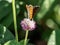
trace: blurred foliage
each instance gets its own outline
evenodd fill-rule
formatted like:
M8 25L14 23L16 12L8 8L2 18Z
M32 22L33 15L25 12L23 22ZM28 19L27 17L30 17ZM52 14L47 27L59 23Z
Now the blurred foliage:
M12 40L7 42L3 45L24 45L24 40L19 41L21 42L17 42L14 40ZM27 43L28 45L28 41L29 41L28 39Z
M56 30L52 31L52 33L49 39L48 44L49 45L56 45L55 38L55 33L56 35L55 31Z
M56 45L60 45L60 38L59 40L60 36L60 28L56 30L55 31L56 35L55 33L56 37L55 35L56 40L55 38L56 42L55 40L56 44Z
M0 25L0 44L3 44L9 40L10 40L14 39L14 35L4 26Z
M46 40L48 41L50 35L54 35L50 33L54 30L56 29L59 29L60 30L59 28L60 28L60 0L16 0L16 10L18 11L16 12L17 13L17 25L18 25L18 34L19 34L19 40L24 39L25 31L22 30L22 28L21 29L20 22L24 18L27 16L27 13L26 13L26 7L25 6L26 6L26 4L30 4L34 6L38 5L37 6L40 6L40 8L38 10L35 14L33 18L37 22L37 31L40 30L40 33L42 33L40 34L41 35L41 39ZM1 25L5 25L1 28L1 26L0 26L1 29L0 29L0 35L2 32L1 31L3 31L3 29L2 29L4 26L7 27L9 29L8 32L5 33L10 34L8 32L10 32L10 31L13 32L14 35L14 27L13 27L12 4L11 4L12 0L0 0L0 23ZM56 36L58 37L56 38L57 39L57 42L60 42L58 41L59 40L59 37L58 36L60 35L59 33L59 31L57 32L58 34ZM7 37L10 37L8 34L7 37L6 37L7 39L6 40L8 40L8 38ZM29 35L32 33L29 33ZM14 36L13 37L11 36L12 39ZM59 43L56 44L59 45ZM32 32L34 32L33 30ZM2 39L5 40L5 39ZM38 25L40 25L38 26ZM0 41L1 42L1 40ZM43 28L43 29L42 29ZM35 29L36 30L36 29ZM11 35L12 35L12 34ZM30 36L29 36L30 37ZM10 39L10 38L9 38ZM58 39L57 38L58 38ZM4 43L4 42L3 42Z

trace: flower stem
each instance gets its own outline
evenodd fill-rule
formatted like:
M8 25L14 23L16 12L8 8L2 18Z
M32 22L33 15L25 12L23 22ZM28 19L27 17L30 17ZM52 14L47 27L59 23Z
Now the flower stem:
M18 41L18 37L17 26L16 15L16 9L15 4L15 0L12 0L12 4L13 14L14 25L15 33L16 38L15 36L17 43Z
M26 30L25 41L24 40L24 45L28 45L27 44L28 32L30 31Z

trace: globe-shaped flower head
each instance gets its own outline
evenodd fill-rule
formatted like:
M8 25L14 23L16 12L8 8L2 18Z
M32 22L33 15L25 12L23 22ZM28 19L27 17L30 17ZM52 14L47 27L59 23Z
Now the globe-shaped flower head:
M36 24L34 20L31 20L27 18L26 18L21 21L21 25L24 31L25 30L34 30L36 26Z

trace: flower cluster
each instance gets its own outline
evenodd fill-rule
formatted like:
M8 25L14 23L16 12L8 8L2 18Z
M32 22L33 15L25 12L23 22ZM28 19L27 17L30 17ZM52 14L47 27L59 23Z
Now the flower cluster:
M36 22L33 20L27 19L29 18L25 18L21 21L21 25L24 31L25 30L30 30L30 31L35 29L36 25Z

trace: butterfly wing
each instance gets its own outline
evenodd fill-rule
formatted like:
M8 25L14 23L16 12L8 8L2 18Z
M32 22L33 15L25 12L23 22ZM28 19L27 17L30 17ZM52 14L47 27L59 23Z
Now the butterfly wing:
M34 6L33 13L34 16L35 14L39 8L39 6Z
M29 18L32 19L33 17L33 6L31 5L29 5L29 11L30 13Z
M29 19L32 19L33 13L33 6L31 5L26 5L27 11L28 11L28 15Z
M40 6L38 6L26 5L27 11L28 11L28 15L29 19L32 19L34 15L39 7Z

